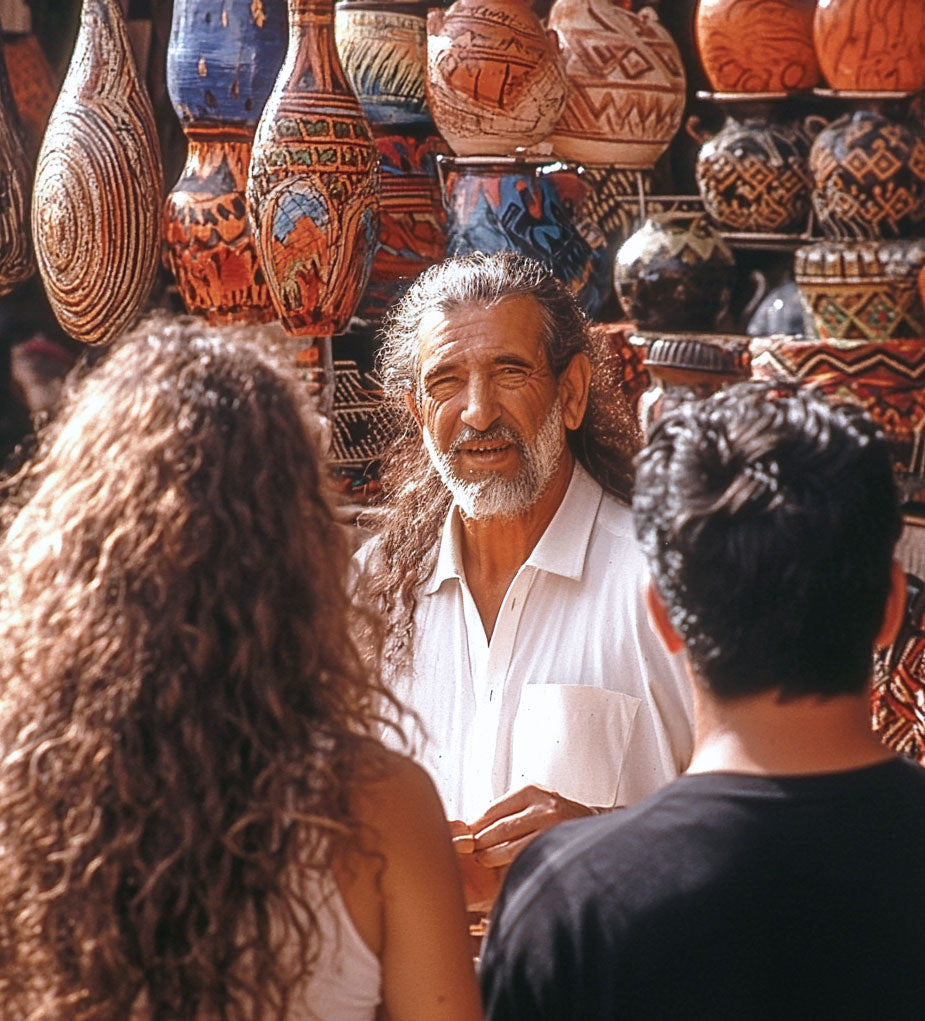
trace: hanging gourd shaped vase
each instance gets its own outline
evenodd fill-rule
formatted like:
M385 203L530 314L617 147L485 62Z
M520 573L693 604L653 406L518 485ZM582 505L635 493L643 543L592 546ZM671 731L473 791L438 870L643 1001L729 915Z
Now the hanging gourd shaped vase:
M189 311L204 313L211 323L261 322L276 318L259 261L246 209L245 190L253 138L261 112L277 78L287 44L286 0L264 0L260 5L248 0L174 0L172 25L167 57L167 89L187 140L187 163L166 201L164 212L164 261L176 279L180 295Z
M118 0L84 0L79 32L64 83L48 123L38 159L32 202L32 227L38 265L51 306L66 333L86 343L107 343L137 317L153 285L159 251L159 217L162 195L162 170L151 102L139 78Z
M24 147L16 110L2 54L0 57L0 296L7 294L35 273L35 262L30 239L29 222L29 189L31 185L31 169Z
M379 192L378 156L368 123L343 70L335 47L333 0L288 0L290 38L285 60L257 128L247 187L248 208L261 262L273 302L285 329L292 335L322 337L343 332L365 288L375 250L378 222Z

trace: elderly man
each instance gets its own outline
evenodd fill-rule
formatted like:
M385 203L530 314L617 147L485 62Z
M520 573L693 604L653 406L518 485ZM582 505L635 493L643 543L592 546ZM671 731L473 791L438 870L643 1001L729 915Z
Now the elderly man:
M627 503L639 432L615 380L591 370L587 325L571 294L540 265L510 252L448 260L420 276L388 315L381 358L384 388L405 427L387 455L382 484L390 495L385 522L375 540L361 552L366 591L385 611L391 624L385 659L394 689L424 728L414 735L417 753L436 781L449 815L481 867L505 867L536 834L567 818L635 802L673 779L686 766L692 747L688 682L651 632L644 608L644 562L633 538Z

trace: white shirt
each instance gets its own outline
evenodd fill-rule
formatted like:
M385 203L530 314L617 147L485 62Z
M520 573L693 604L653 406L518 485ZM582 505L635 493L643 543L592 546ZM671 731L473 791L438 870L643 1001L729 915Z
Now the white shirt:
M684 770L692 754L691 693L680 657L669 657L650 625L643 600L648 568L634 538L631 511L604 490L577 464L568 489L551 523L510 584L489 642L463 573L458 518L455 506L446 519L435 571L420 593L414 619L413 660L408 674L390 680L397 696L419 716L424 732L407 716L402 722L416 756L434 778L449 818L473 821L498 797L532 782L589 806L626 806L658 790Z

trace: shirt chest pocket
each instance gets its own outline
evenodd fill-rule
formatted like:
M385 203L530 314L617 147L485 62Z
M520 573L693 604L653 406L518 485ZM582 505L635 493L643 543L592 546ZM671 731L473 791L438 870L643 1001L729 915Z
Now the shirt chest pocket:
M589 806L609 807L616 803L617 792L633 727L641 700L630 695L582 685L528 685L524 687L512 730L511 753L511 790L531 784L555 791L565 797Z

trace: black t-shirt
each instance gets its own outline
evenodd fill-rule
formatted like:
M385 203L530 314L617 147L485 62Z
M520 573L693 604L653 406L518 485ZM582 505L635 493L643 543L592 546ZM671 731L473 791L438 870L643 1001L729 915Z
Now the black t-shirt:
M561 825L535 841L512 866L492 921L480 965L483 991L489 1019L743 1019L925 1019L925 769L899 759L855 771L804 777L759 777L723 773L683 776L650 799L630 809Z

